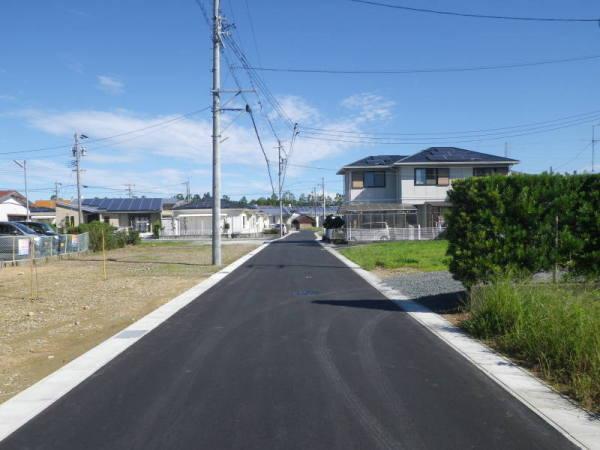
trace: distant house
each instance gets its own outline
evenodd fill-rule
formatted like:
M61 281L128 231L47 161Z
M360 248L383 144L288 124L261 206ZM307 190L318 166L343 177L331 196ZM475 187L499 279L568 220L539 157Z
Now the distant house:
M322 221L323 211L322 205L317 205L316 207L310 206L294 206L296 207L286 206L283 207L283 222L289 226L294 226L294 220L300 216L307 216L311 218L315 226L320 226ZM268 216L270 224L273 225L280 223L280 211L278 206L257 206L258 210L262 212ZM337 214L338 208L337 206L327 206L325 210L325 216L332 214L333 215Z
M173 207L172 220L167 219L163 220L163 235L182 236L210 236L212 232L212 200L198 200ZM269 219L266 214L255 208L229 200L221 200L220 232L228 236L257 234L262 233L264 229L269 227Z
M426 227L434 227L443 225L443 211L450 206L447 196L454 180L494 174L507 175L517 160L455 147L432 147L412 155L385 155L369 156L344 166L338 172L344 179L344 205L339 209L350 226L361 227L367 224L380 224L385 222L391 228L401 228L417 224Z
M17 191L13 190L0 190L0 221L8 221L27 220L27 205L25 197Z
M280 208L277 206L250 206L256 209L261 213L267 216L270 224L272 226L280 223ZM282 213L283 223L289 225L291 224L291 218L293 213L290 207L284 205Z
M132 229L144 234L150 234L152 230L152 223L161 221L163 209L163 198L93 198L82 200L82 210L83 222L102 221L120 229ZM56 207L56 214L57 226L63 227L78 225L78 202L69 203L58 201Z
M316 222L315 218L304 214L300 214L293 219L291 223L292 227L296 230L307 229L316 226Z
M32 221L37 222L42 222L50 224L56 224L56 208L45 207L39 206L30 206L30 216Z

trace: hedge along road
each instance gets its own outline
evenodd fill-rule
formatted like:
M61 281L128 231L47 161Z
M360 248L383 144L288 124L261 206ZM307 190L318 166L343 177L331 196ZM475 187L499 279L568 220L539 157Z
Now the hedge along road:
M570 448L571 444L560 434L417 323L315 242L312 233L304 232L275 242L94 374L0 444L1 449L32 448L139 449L345 449L492 448Z

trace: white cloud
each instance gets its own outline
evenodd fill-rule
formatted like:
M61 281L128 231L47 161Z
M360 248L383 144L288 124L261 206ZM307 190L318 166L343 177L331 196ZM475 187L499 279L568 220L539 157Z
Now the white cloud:
M318 110L310 105L303 99L297 96L288 95L279 97L278 101L282 109L293 122L304 123L312 123L316 121L321 117ZM277 112L272 111L268 114L271 120L275 120L278 116Z
M348 97L341 102L342 106L348 109L353 110L358 112L358 117L361 122L379 120L386 120L392 117L392 110L395 104L396 103L376 94L368 93L360 93Z
M112 77L105 75L98 75L97 78L98 83L97 88L111 95L118 95L124 93L124 83Z
M206 110L204 117L172 115L146 116L123 110L104 111L86 110L59 112L36 110L27 110L16 113L35 128L50 134L70 139L75 129L89 136L87 161L92 165L125 164L135 161L139 171L143 161L164 161L168 166L186 165L185 174L176 172L168 178L175 183L182 182L195 170L200 170L210 184L209 171L212 155L212 125ZM334 119L329 119L304 99L296 96L280 97L280 102L289 116L299 121L301 133L296 141L291 164L312 165L319 161L341 155L356 147L366 148L369 144L346 142L332 131L346 130L358 131L369 122L385 120L391 116L393 102L372 94L360 94L344 99L342 104L348 111ZM265 163L249 119L243 112L233 123L236 115L225 114L223 118L223 133L222 158L224 164L255 169L256 173L251 178L258 183L251 186L245 178L238 179L240 189L270 190L265 170ZM150 186L155 181L147 174L117 173L88 166L90 173L85 176L121 180L117 182L140 183ZM261 120L260 113L255 113L265 150L272 161L277 159L276 143L265 121ZM317 135L302 129L302 123L331 131L332 135L323 134ZM287 149L292 130L282 128L279 135ZM290 166L288 170L289 179L305 172L305 168ZM128 133L106 141L93 142L95 139ZM111 181L103 181L100 185L105 185ZM139 132L129 132L144 128Z

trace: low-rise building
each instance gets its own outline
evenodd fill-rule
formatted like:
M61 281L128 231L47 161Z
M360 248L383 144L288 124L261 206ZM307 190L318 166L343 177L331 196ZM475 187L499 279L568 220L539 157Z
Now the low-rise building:
M0 221L10 221L27 220L27 213L28 215L26 198L16 190L0 190Z
M347 225L359 228L369 224L387 223L387 226L400 228L414 224L424 227L443 227L443 214L445 209L451 207L446 196L454 180L477 176L496 174L508 175L513 165L520 162L514 159L453 147L432 147L412 155L383 155L369 156L342 167L337 174L344 176L344 204L340 210L346 218Z
M163 236L212 236L212 200L198 200L173 207L172 219L163 219ZM220 228L222 234L232 237L239 236L247 236L259 234L269 227L269 218L266 214L255 208L229 200L221 200L221 209Z

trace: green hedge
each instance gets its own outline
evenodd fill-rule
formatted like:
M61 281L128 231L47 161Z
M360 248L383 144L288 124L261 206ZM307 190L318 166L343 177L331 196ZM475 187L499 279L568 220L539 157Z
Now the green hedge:
M600 275L600 175L523 175L474 177L454 182L448 197L453 205L446 217L448 226L447 237L450 242L448 252L451 257L450 271L467 286L508 274L527 275L540 271L551 270L556 263L571 274L593 277ZM558 235L558 247L554 242Z
M140 243L140 239L139 232L134 230L126 231L118 231L112 226L106 223L98 221L94 221L86 224L82 224L77 227L77 232L82 233L89 232L89 249L94 252L102 250L102 231L104 231L105 249L108 250L117 248L121 248L127 245L135 245Z

